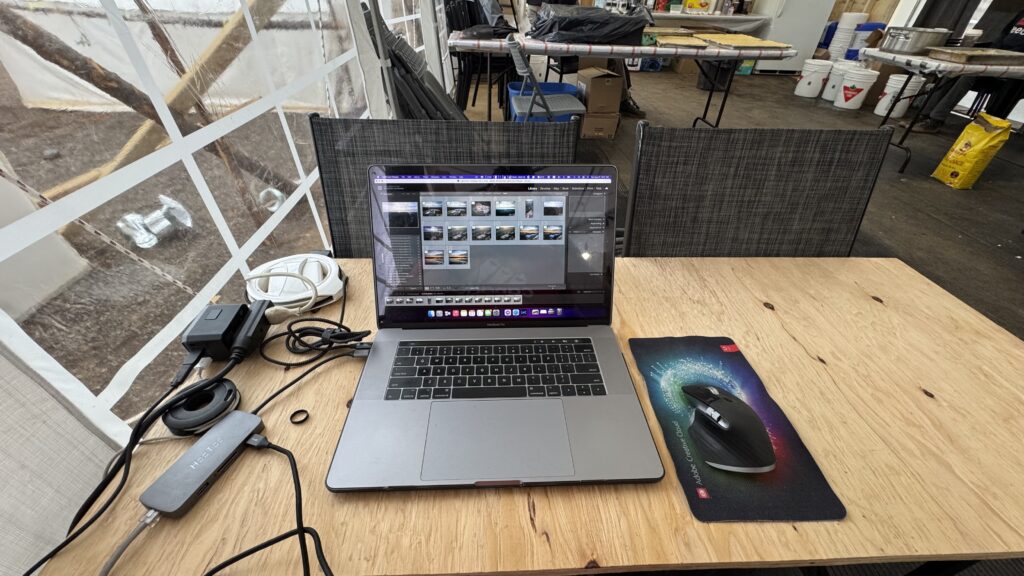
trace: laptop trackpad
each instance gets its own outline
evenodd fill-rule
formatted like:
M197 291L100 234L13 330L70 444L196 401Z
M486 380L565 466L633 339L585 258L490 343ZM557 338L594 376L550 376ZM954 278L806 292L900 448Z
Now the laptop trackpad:
M497 400L432 402L421 476L422 480L513 480L529 478L570 476L574 474L564 414L561 399Z

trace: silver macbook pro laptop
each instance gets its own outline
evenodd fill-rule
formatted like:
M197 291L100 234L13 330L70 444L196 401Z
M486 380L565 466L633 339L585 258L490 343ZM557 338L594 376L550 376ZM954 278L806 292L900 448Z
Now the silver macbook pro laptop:
M368 174L378 330L343 429L325 484L333 491L458 486L492 486L571 483L657 481L665 471L611 326L615 230L616 170L611 166L577 165L551 166L415 166L371 166Z

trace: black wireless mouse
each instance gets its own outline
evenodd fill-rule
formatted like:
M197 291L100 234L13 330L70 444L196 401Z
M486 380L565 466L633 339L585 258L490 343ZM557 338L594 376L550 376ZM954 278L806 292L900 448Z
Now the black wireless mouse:
M689 433L705 462L712 467L728 471L746 473L763 473L775 469L776 460L773 445L763 422L750 406L724 389L710 385L699 384L681 387L685 397L695 409L695 416L689 428Z

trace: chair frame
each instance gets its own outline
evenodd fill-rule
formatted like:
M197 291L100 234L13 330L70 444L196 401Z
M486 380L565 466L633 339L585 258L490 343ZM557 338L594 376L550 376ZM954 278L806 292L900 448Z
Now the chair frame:
M558 82L562 82L565 74L568 73L570 74L578 72L579 63L578 62L578 56L549 56L547 59L544 80L547 83L551 71L554 71L558 73ZM570 58L577 58L577 63L576 70L565 71L564 61Z
M530 83L532 91L530 103L524 118L523 122L528 122L532 116L532 111L539 98L540 104L548 118L549 121L554 122L554 116L549 105L529 64L529 58L522 49L520 45L515 39L512 33L506 39L510 49L517 72L523 79L520 85L518 96L523 96L523 91L527 82ZM511 110L511 102L509 107Z

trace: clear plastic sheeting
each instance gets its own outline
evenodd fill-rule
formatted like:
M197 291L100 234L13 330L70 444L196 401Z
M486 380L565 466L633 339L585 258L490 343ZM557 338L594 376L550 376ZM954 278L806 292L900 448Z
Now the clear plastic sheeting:
M0 320L10 320L4 343L20 360L44 373L55 394L76 407L83 418L114 438L119 432L109 419L134 417L162 391L182 359L178 335L205 303L222 293L227 301L238 301L239 293L224 292L266 254L285 254L322 249L326 242L325 219L307 113L356 118L367 116L367 94L345 3L341 0L129 0L38 3L0 0L0 205L12 209L0 212ZM418 1L396 0L389 4L389 18L405 18L398 25L418 27ZM167 205L175 206L174 218L163 217ZM191 225L178 225L186 213Z
M489 25L493 26L497 25L499 20L504 20L504 14L501 6L498 0L475 0L480 5L481 10Z
M165 2L140 3L146 10L129 1L123 17L138 45L160 91L168 94L181 78L167 53L169 46L186 69L202 60L206 68L217 68L203 59L209 49L216 51L218 61L228 64L222 74L206 79L204 101L209 107L224 110L234 108L259 97L264 84L251 73L262 62L270 63L275 84L281 85L322 63L320 35L311 26L304 2L271 0L257 3L268 17L260 32L261 49L254 45L243 20L238 34L219 48L213 45L233 17L240 16L239 3ZM7 36L0 34L0 60L16 86L24 105L30 107L100 111L123 111L127 108L115 99L55 66L40 64L39 55ZM56 9L36 10L17 4L7 7L72 45L78 52L128 80L136 76L134 68L101 8L87 5L58 3ZM324 110L328 107L324 92L312 87L292 96L284 105L285 109ZM153 35L153 24L163 32L166 42ZM303 10L284 11L290 5L294 8L301 5ZM259 12L253 17L261 24Z
M16 318L21 329L95 394L102 391L122 363L128 360L203 287L230 254L183 166L177 164L162 171L64 228L59 236L64 249L39 245L35 265L50 265L58 255L66 253L82 263L74 276L64 278L64 283L39 296L33 307ZM147 248L139 247L132 236L117 225L128 214L147 215L162 208L161 195L182 206L191 217L191 227L164 233L158 242ZM156 370L148 381L140 379L135 383L147 392L141 393L140 399L153 398L167 382L166 373ZM180 355L177 350L156 359L156 365L172 374ZM27 278L12 277L8 280L28 290ZM138 406L117 415L130 418ZM8 262L3 262L4 277L8 277ZM31 267L32 263L21 262L20 266Z
M228 227L238 243L244 243L273 213L259 198L259 193L268 188L274 188L287 195L295 190L299 179L298 169L289 150L288 137L277 114L269 112L218 139L206 151L193 155L216 203L225 216ZM305 115L288 113L285 117L294 119L298 129L308 131L308 127L302 126ZM240 164L239 158L245 159L246 164Z
M418 48L424 44L423 33L420 20L421 5L419 0L375 0L380 10L382 18L391 30L397 35L401 35L412 48Z

